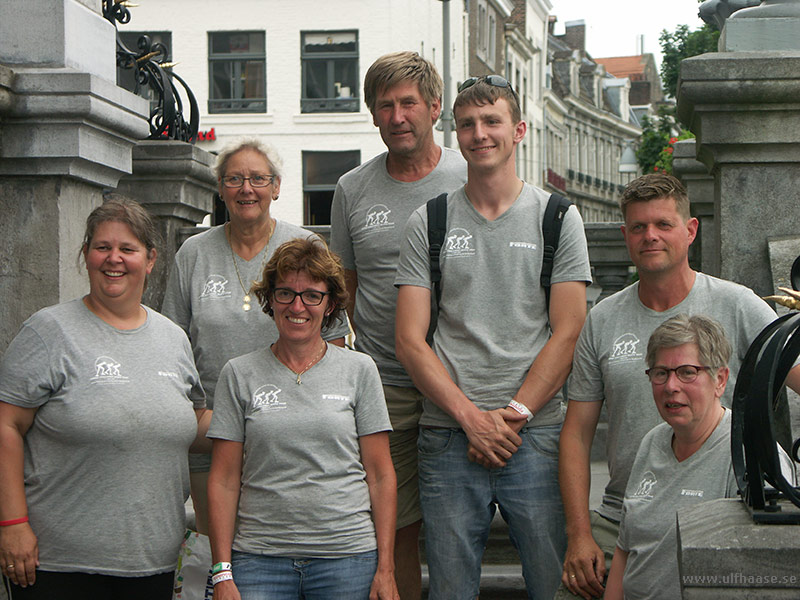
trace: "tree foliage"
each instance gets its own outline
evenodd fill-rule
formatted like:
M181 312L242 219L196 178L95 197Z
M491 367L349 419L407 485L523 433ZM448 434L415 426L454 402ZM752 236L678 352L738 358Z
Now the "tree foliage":
M676 96L680 65L683 59L709 52L717 51L720 32L708 24L704 24L701 28L690 32L688 25L679 25L674 32L662 31L659 39L662 51L661 75L664 91L672 97Z
M669 143L672 136L673 110L666 106L662 106L657 117L643 116L643 128L636 155L641 172L645 174L653 172L662 151Z

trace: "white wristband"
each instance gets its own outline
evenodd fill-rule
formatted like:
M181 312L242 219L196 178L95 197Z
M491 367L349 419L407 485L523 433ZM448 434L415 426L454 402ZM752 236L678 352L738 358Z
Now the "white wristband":
M512 409L522 415L526 417L526 422L530 422L534 416L530 409L523 404L517 401L512 399L509 403L507 407Z
M232 571L221 571L211 576L212 585L215 585L223 581L229 580L233 580Z

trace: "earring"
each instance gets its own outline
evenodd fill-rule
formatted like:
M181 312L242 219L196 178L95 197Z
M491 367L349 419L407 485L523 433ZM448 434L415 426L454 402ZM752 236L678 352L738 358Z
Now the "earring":
M273 195L273 201L277 201L279 197L279 195L275 195L274 197Z

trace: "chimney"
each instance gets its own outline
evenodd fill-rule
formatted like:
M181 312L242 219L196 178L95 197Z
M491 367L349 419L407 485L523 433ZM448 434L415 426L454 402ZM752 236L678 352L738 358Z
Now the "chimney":
M586 28L584 20L576 20L574 21L569 21L565 23L565 30L564 41L568 46L574 50L585 52L585 36Z
M548 32L550 35L554 35L555 26L557 21L557 16L553 15L549 15L548 18Z

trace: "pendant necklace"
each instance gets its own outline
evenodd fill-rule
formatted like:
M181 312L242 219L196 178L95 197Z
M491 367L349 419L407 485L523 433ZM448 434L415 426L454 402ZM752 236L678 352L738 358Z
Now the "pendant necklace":
M285 366L296 375L296 384L301 386L302 382L301 377L304 374L321 359L327 347L327 343L323 341L321 348L310 362L300 371L296 371L291 367L282 359L278 356L273 343L272 351L276 358Z
M243 298L242 310L246 312L251 310L251 298L248 291L245 287L238 268L238 264L236 258L236 254L233 249L231 241L230 226L229 228L230 223L226 223L225 228L226 238L228 242L231 253L231 255L237 277L244 295ZM267 249L273 230L273 222L270 218L270 224L264 249L264 256L262 259L262 269L263 271L264 260L266 259Z

